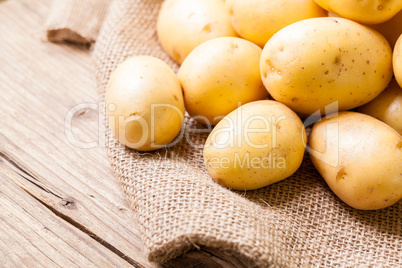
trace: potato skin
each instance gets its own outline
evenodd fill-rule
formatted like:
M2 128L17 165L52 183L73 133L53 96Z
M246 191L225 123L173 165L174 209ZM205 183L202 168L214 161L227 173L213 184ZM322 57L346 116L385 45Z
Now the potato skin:
M224 0L166 0L162 5L158 16L157 25L157 33L162 46L170 57L180 65L190 52L197 46L205 41L215 38L225 36L237 36L237 35L231 24L229 14L225 7Z
M402 87L402 34L398 39L396 44L395 44L393 56L393 68L395 76L395 78L400 86Z
M309 18L318 17L324 17L328 14L312 0L302 0L298 1L288 0L250 0L246 1L242 0L227 0L226 5L231 15L231 21L234 28L240 36L263 47L270 38L278 31L284 27L298 21Z
M254 44L244 39L233 37L222 37L211 40L205 42L192 51L183 63L179 70L178 77L183 89L186 109L188 113L198 121L204 124L215 125L225 116L235 109L240 105L253 101L264 99L267 97L268 93L263 86L260 74L259 63L261 52L261 48Z
M386 124L370 116L353 112L341 112L337 117L332 116L316 123L312 129L309 141L309 152L314 165L332 190L340 199L353 208L364 210L373 210L387 207L397 202L402 198L402 136Z
M397 14L402 8L402 1L398 0L386 0L388 1L368 0L364 1L358 0L315 0L315 2L325 9L332 12L336 13L345 18L358 22L366 24L378 24L387 21Z
M364 104L372 100L384 90L392 78L392 51L386 39L376 31L349 20L340 18L331 18L316 18L304 20L285 27L269 40L263 50L261 58L261 74L265 86L274 99L285 104L293 110L300 113L308 115L321 110L322 114L333 112L336 107L325 110L325 106L338 101L339 110L348 110Z
M395 80L392 80L389 86L378 96L373 100L363 106L359 107L358 111L376 118L384 122L395 129L402 136L402 89Z
M245 104L232 112L216 125L206 141L204 149L204 162L212 178L220 184L236 190L251 190L260 188L284 179L293 174L301 165L305 149L306 134L304 126L299 117L285 105L271 100L264 100Z
M114 135L120 142L128 147L141 151L149 151L158 149L170 143L179 134L184 118L184 104L182 92L177 77L168 65L162 61L156 58L148 56L136 56L128 59L119 65L112 74L110 79L105 98L109 125Z

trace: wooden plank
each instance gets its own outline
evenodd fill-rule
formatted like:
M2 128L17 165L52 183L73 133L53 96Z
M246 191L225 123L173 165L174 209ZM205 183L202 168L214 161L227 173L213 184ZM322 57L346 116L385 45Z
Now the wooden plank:
M0 174L0 245L1 267L18 267L22 266L29 267L88 267L92 266L105 267L132 267L129 263L96 241L87 234L76 228L56 215L22 190L13 183L10 178Z

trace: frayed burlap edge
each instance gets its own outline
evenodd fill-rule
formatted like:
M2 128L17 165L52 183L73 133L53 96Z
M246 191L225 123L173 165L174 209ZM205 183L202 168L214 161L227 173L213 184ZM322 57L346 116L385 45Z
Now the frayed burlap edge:
M64 41L81 44L90 44L95 42L100 28L112 0L54 0L51 13L47 20L45 25L46 31L46 36L49 41L56 42L64 42Z

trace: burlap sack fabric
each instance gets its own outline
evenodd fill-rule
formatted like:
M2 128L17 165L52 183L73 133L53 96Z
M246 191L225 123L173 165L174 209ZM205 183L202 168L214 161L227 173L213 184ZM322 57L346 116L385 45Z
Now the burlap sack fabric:
M254 261L257 266L289 267L338 266L346 267L359 266L363 267L372 266L397 267L402 265L402 202L378 211L360 211L348 207L333 194L316 171L307 155L299 171L288 179L259 190L244 192L231 191L215 183L205 171L202 156L202 147L208 134L195 131L202 127L187 117L184 126L185 133L179 143L173 147L149 153L140 153L120 145L107 129L107 147L111 163L129 201L138 218L149 259L156 262L163 262L199 246L206 246L240 253ZM96 66L100 95L102 99L111 73L126 57L136 55L152 55L165 61L177 72L178 66L171 61L159 45L155 30L156 18L162 0L115 0L112 5L100 32L93 54ZM77 29L90 27L83 16ZM70 1L75 5L85 5L85 1Z

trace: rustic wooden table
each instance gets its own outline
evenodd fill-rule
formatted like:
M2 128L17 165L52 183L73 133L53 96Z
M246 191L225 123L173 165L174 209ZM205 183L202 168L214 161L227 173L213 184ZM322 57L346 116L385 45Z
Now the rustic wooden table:
M53 44L45 41L43 25L51 7L51 0L0 0L0 267L158 267L147 261L141 239L141 235L133 215L114 176L103 147L98 141L102 135L102 124L98 122L98 100L93 67L88 48L65 44ZM247 262L238 257L206 249L191 252L182 257L164 265L168 267L182 266L187 267L245 267ZM86 104L72 118L72 124L68 124L69 118L77 104ZM92 142L90 148L84 149L77 141Z

